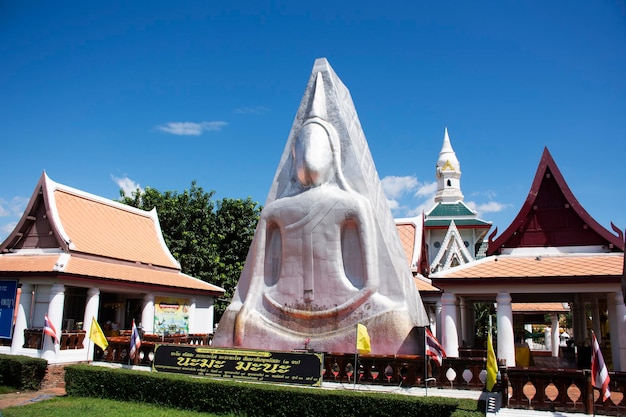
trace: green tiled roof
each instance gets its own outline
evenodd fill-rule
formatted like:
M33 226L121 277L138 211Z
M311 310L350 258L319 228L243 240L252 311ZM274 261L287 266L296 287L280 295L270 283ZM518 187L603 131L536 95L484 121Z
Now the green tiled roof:
M428 217L445 217L468 216L476 216L466 205L461 202L451 204L447 203L438 203L428 215Z
M491 226L491 223L478 219L454 219L455 224L459 227L470 226ZM445 227L449 226L452 221L451 219L431 220L428 219L424 221L425 227L441 227L445 226Z

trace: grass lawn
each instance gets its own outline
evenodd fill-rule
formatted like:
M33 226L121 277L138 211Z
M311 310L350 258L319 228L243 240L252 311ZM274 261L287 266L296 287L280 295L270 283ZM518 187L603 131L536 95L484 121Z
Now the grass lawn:
M79 397L57 397L36 403L6 408L0 412L1 417L38 417L42 416L51 417L105 416L110 417L136 417L140 416L161 417L245 417L244 415L202 413L175 409L148 404Z
M15 392L20 391L16 388L8 386L0 385L0 394L14 393Z

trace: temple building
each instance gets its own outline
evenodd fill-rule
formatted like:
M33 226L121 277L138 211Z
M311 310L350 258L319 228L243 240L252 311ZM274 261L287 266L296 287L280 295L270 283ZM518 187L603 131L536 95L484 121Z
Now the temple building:
M0 246L0 287L2 291L2 306L15 313L11 318L0 323L0 353L46 358L49 363L64 363L91 360L95 351L93 342L87 336L95 319L108 337L130 331L133 320L144 335L157 334L161 339L170 335L205 335L213 332L214 300L225 292L222 288L182 273L180 264L174 258L165 244L155 209L148 212L53 182L44 171L19 222ZM42 335L45 319L57 330L57 340ZM109 354L121 360L128 353L125 349L110 350Z
M431 328L439 335L437 323L437 312L441 310L441 290L433 286L428 276L432 273L468 263L485 256L487 243L485 238L492 224L479 218L476 211L471 209L465 202L460 183L461 173L460 163L452 146L447 128L445 128L443 142L435 168L435 175L437 182L437 191L434 198L434 205L427 212L415 217L394 219L406 254L415 277L416 285L424 302L430 321Z
M583 348L590 345L588 330L592 330L610 353L610 366L617 371L626 371L626 310L621 285L624 269L624 233L613 225L615 234L602 227L581 205L571 191L547 148L543 153L527 198L515 219L496 239L497 229L489 236L486 256L477 260L430 274L431 285L441 290L440 332L442 344L450 357L459 356L459 345L474 332L469 306L476 302L495 303L498 333L497 344L497 357L506 361L507 366L516 366L517 362L515 345L519 340L514 315L514 306L533 304L566 303L571 307L573 322L573 336L575 345ZM559 324L556 314L551 314L552 357L559 356ZM591 321L586 317L585 310L591 311Z
M626 370L626 311L621 283L624 276L624 233L612 224L615 234L604 228L588 214L572 193L548 150L544 150L526 201L517 216L497 239L497 228L485 239L492 223L480 219L463 201L460 183L460 164L454 152L446 128L443 145L436 166L437 190L434 207L421 216L394 220L432 328L442 342L448 356L458 357L462 347L485 347L474 339L475 329L474 303L494 304L498 320L497 355L510 366L528 365L527 358L521 358L515 346L533 341L526 338L533 324L545 324L545 316L550 318L545 346L554 358L562 354L558 316L570 312L573 317L573 333L571 342L582 350L589 345L588 323L609 354L605 354L614 370ZM591 320L586 319L585 310L591 311Z

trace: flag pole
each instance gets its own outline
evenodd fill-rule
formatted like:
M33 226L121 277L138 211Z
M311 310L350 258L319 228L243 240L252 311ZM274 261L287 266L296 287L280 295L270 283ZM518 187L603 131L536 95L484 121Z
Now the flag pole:
M88 362L92 362L93 360L92 356L90 359L91 344L92 346L93 342L90 337L87 337L88 341L87 360ZM91 324L90 326L90 335L91 333Z
M425 396L429 395L428 394L428 369L427 341L427 336L426 327L424 327L424 376L425 392Z
M356 377L358 373L357 365L358 351L358 338L359 336L358 325L357 323L356 334L355 353L355 361L353 374L354 380L354 389L356 389Z

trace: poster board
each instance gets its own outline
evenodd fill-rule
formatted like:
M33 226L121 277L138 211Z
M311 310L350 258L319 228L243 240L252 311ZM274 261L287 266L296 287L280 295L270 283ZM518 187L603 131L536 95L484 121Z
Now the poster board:
M0 338L12 338L13 322L14 317L18 283L17 280L2 280L0 283Z
M172 297L155 297L154 333L165 336L176 334L189 334L189 318L190 300L186 298Z

